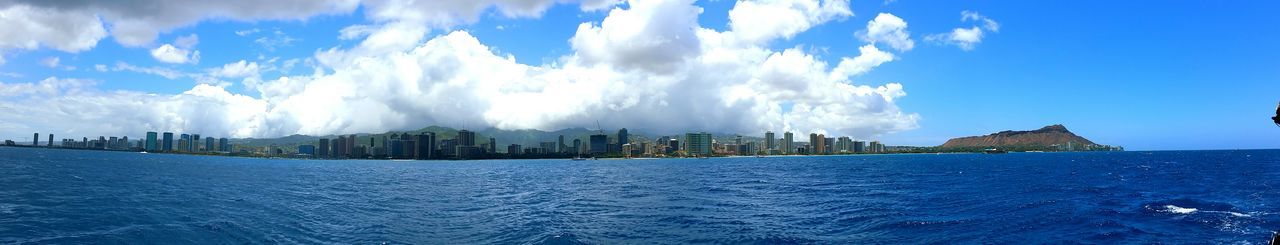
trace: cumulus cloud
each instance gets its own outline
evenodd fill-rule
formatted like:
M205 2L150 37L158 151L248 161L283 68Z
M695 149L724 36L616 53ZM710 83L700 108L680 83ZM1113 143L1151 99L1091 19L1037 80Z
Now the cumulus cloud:
M182 64L187 63L197 63L200 56L198 51L190 51L173 46L169 44L165 44L161 46L151 50L150 53L152 57L159 61L166 63Z
M798 33L805 31L813 26L833 20L841 19L853 15L850 9L848 0L830 0L824 1L802 0L783 0L779 1L739 1L729 13L729 25L734 35L746 43L757 44L764 40L771 40L779 38L789 39Z
M965 10L961 12L961 22L977 22L974 26L967 28L954 28L951 32L928 35L925 39L927 41L947 45L954 45L966 51L973 50L982 40L984 36L984 30L989 31L994 33L999 32L1000 26L997 22L974 11Z
M864 31L860 31L857 36L863 40L874 44L883 43L894 49L901 51L910 51L914 46L914 42L911 38L907 30L907 23L902 19L894 15L887 13L880 13L873 20L869 21Z
M30 115L47 110L69 113L48 118L76 118L62 121L94 121L110 119L109 127L87 127L85 123L61 122L39 127L63 129L79 133L126 134L158 130L238 137L268 137L295 134L325 135L339 133L375 132L438 125L466 128L538 129L552 130L570 127L594 127L597 120L608 127L626 127L664 134L700 130L717 132L758 133L766 130L823 133L867 137L916 128L919 115L901 111L894 102L906 95L902 85L886 81L877 86L856 84L852 79L897 58L869 43L834 66L800 48L776 50L768 47L770 41L789 38L823 22L851 15L846 1L780 3L763 1L738 5L781 13L808 13L792 18L739 21L759 24L720 31L699 27L697 19L703 10L688 0L637 1L611 9L601 23L582 23L569 42L573 51L546 65L519 64L511 55L501 55L465 30L426 38L428 30L443 23L465 23L482 10L496 5L502 15L534 17L555 1L542 1L471 1L454 3L446 1L385 1L369 4L373 22L345 38L362 39L356 46L316 51L311 74L258 79L269 64L241 60L215 68L196 78L242 79L255 96L231 93L223 87L203 83L179 95L158 95L124 91L76 90L76 96L60 96L54 101L33 106L0 107L0 113ZM874 31L875 41L905 52L910 47L894 46L896 29L905 37L905 22L901 21L901 28ZM161 70L118 63L115 69L162 74ZM897 24L877 16L877 26ZM390 4L400 4L401 8L387 9Z

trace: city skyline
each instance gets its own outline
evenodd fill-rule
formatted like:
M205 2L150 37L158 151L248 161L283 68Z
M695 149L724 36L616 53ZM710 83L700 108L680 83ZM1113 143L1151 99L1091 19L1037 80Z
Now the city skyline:
M670 136L699 131L748 135L793 132L802 140L817 132L837 144L842 136L879 139L899 145L932 146L955 137L1063 123L1100 141L1136 150L1280 148L1279 135L1267 119L1277 99L1280 76L1272 72L1280 38L1267 9L1280 7L1271 2L1220 3L1084 2L752 1L420 1L416 3L368 1L283 1L257 6L220 2L163 2L142 13L134 2L0 1L1 22L14 34L0 44L0 138L23 142L34 132L70 136L109 135L143 137L139 131L195 132L232 138L267 138L294 135L336 135L410 130L434 124L456 128L553 131L566 128L627 127ZM1156 7L1154 15L1132 15ZM207 147L208 139L190 144ZM1194 97L1209 103L1186 103Z

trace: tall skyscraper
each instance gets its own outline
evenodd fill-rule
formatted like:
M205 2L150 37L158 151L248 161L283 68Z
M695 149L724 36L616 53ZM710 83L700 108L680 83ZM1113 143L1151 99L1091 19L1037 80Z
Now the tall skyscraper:
M173 133L169 132L164 132L163 134L162 147L163 145L162 150L166 152L170 152L173 151L174 142L174 137Z
M228 138L219 138L219 151L224 152L231 152L232 150Z
M189 142L187 151L192 152L200 152L201 150L200 144L201 142L201 138L199 134L193 134Z
M765 134L765 152L770 152L770 150L774 150L776 149L775 134L771 131L767 131Z
M607 153L608 149L608 144L607 135L601 134L594 135L590 135L589 140L589 153L594 155Z
M458 142L456 143L460 146L476 146L475 139L475 132L470 131L466 130L459 130L456 138Z
M821 139L820 139L819 135L815 133L811 133L809 139L809 144L807 148L807 153L810 154L817 154L821 151L816 149L821 149L820 144Z
M575 139L571 142L573 142L572 151L571 153L576 154L582 154L582 144L580 139Z
M496 153L496 139L491 137L490 139L489 137L488 149L489 150L487 150L489 154L493 154Z
M337 159L346 158L347 154L347 150L346 143L347 143L346 136L340 135L333 143L333 158Z
M784 135L783 140L781 145L783 154L793 154L795 150L793 133L789 132L784 132Z
M629 139L629 135L627 129L623 128L618 131L618 141L617 143L619 146L624 145L630 143Z
M702 132L697 133L687 133L685 142L686 146L686 153L696 156L709 156L713 154L712 137L711 133Z
M39 133L34 133L33 137L33 141L32 146L38 146L39 137Z
M330 140L326 138L321 138L318 143L317 152L317 158L329 158L330 156Z
M436 142L436 137L435 133L427 132L423 132L416 136L417 146L416 153L417 159L431 159L436 158L435 154Z
M564 135L559 135L557 149L555 149L556 152L561 153L566 153L566 147Z
M211 137L206 137L205 140L205 148L202 150L208 152L212 152L216 150L215 147L215 138ZM314 150L314 145L313 148Z
M53 135L52 133L48 135L48 138L47 147L53 147L54 133Z
M833 147L835 140L835 138L823 138L823 144L824 154L833 154L834 152L834 147Z
M344 143L345 151L344 149L344 154L346 154L348 158L356 158L358 157L355 151L356 147L356 136L355 134L351 134L346 138L346 142Z
M156 132L148 132L146 133L145 144L145 150L148 151L157 151L158 135Z

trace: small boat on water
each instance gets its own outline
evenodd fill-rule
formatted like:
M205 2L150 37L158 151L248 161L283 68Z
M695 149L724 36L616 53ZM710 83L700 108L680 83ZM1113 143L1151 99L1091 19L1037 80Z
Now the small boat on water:
M989 149L984 149L983 152L985 154L1002 154L1007 153L1007 151L994 148L987 148Z
M571 159L573 160L571 161L584 161L588 159L580 157L575 157Z

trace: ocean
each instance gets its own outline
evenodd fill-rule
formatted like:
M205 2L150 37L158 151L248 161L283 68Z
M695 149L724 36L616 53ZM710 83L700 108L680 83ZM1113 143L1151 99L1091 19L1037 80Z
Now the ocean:
M382 244L800 244L967 243L1265 243L1280 226L1280 150L966 154L926 154L694 159L417 161L305 160L265 159L0 147L0 243L75 244L222 244L295 243Z

